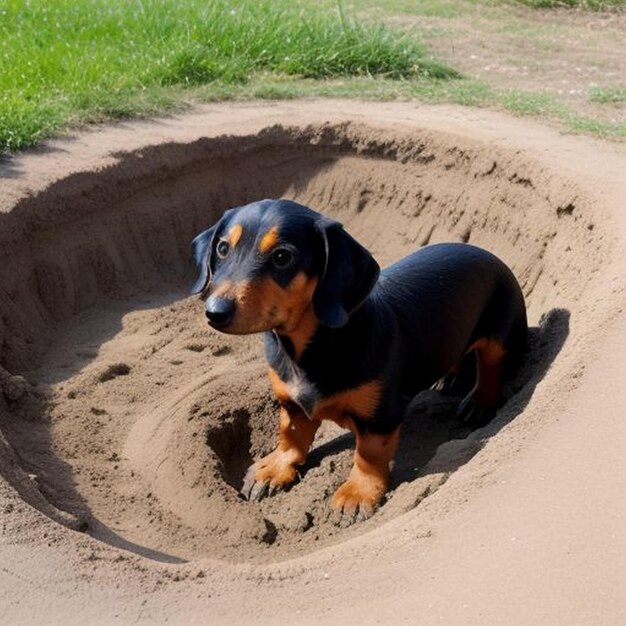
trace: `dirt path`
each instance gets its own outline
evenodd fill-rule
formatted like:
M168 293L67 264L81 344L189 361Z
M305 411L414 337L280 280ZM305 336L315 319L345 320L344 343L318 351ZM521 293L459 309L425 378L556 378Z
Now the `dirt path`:
M626 102L598 103L591 98L595 89L626 87L626 13L600 13L566 10L543 10L513 5L488 6L482 3L453 2L439 7L443 15L414 15L399 13L387 19L381 10L369 10L396 25L414 29L434 54L469 77L478 79L493 87L530 93L533 104L526 104L524 94L510 97L519 112L548 115L554 106L565 105L572 113L607 122L626 123ZM552 102L545 99L544 95L553 98Z
M622 623L626 612L621 586L626 554L623 448L626 436L618 390L624 359L626 149L622 146L573 137L499 114L459 108L330 101L210 106L180 118L128 124L86 133L0 165L1 317L3 395L0 404L0 600L11 623L251 622L412 621L462 623ZM530 358L507 391L508 400L491 425L470 434L450 419L452 403L428 391L412 405L387 502L369 522L339 529L326 516L329 498L349 467L351 441L330 428L322 432L302 481L289 492L255 506L240 500L236 493L247 464L274 444L276 415L257 338L229 338L207 331L195 301L183 295L193 276L186 260L189 239L227 207L259 196L295 197L342 220L384 265L422 244L442 240L466 240L492 249L510 264L524 288L532 329Z

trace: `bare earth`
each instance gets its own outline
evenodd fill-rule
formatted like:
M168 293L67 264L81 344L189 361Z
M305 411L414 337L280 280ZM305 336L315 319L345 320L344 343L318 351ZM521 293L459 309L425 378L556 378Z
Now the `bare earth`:
M400 13L388 18L383 11L373 9L364 14L386 20L393 25L414 30L434 54L467 76L479 79L492 87L522 92L540 97L547 95L576 115L619 124L626 122L626 102L622 101L599 103L592 98L595 90L623 88L626 84L626 12L603 13L565 9L536 9L521 5L473 3L456 0L439 5L448 15L414 15ZM419 4L406 3L405 9L420 11ZM519 105L520 112L524 113L524 106Z
M0 163L0 558L0 601L6 623L294 623L625 624L626 500L626 424L621 393L626 356L626 215L626 146L561 135L553 129L496 113L451 107L328 101L206 106L183 117L97 129ZM386 265L421 245L444 240L468 241L495 251L514 269L527 299L531 337L526 363L506 388L507 400L490 426L470 433L453 419L454 400L426 390L410 406L387 500L370 521L338 528L328 516L329 499L350 468L352 440L331 426L322 429L299 483L288 492L252 505L236 495L247 466L274 445L277 414L266 377L260 337L226 337L206 328L198 300L185 296L194 276L188 260L189 241L225 208L263 197L292 197L337 218Z

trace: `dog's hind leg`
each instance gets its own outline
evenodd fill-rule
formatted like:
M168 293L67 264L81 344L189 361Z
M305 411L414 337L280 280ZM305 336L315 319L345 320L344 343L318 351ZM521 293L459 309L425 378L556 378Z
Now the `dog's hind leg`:
M501 397L504 361L507 353L501 341L493 338L482 338L473 343L471 350L475 351L476 365L476 383L472 390L460 403L457 410L457 416L471 427L477 427L482 426L489 422L494 416Z
M474 386L476 379L476 366L474 354L469 353L464 356L459 363L455 365L452 369L435 383L431 388L445 395L463 395L468 393Z

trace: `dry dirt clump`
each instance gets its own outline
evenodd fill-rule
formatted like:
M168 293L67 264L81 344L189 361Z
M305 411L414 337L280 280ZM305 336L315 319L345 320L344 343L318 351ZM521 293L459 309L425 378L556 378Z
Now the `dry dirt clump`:
M119 376L124 376L130 374L131 368L127 364L123 363L119 363L107 367L98 377L99 382L105 382L113 379Z

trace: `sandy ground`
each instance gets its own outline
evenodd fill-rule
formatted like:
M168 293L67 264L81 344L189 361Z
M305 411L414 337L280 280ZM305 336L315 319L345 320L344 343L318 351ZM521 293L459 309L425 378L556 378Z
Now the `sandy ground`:
M596 90L613 89L623 86L626 75L626 13L582 11L567 9L540 9L514 4L495 4L491 6L456 0L446 5L439 4L445 15L418 14L426 8L408 2L390 17L382 9L371 9L364 14L387 21L392 25L412 29L427 43L429 50L464 74L481 80L493 87L517 90L542 98L546 95L576 114L607 122L622 123L626 120L625 102L599 103L592 98ZM519 111L524 111L521 97L518 102Z
M623 584L626 567L626 428L620 392L625 348L626 147L559 135L555 130L495 113L457 108L331 101L280 104L214 105L183 117L97 129L0 163L0 339L0 564L0 600L9 623L215 623L334 622L622 624L626 619ZM248 463L274 446L277 408L268 390L260 338L225 337L206 329L197 300L185 296L194 275L187 258L190 239L229 206L272 195L295 198L337 218L385 265L421 245L444 240L469 241L493 250L508 262L522 284L528 307L532 341L522 369L506 387L507 401L489 426L470 433L453 420L454 400L426 390L410 406L386 504L367 522L338 528L328 516L328 501L349 470L352 440L334 428L324 428L295 488L254 505L236 496Z

